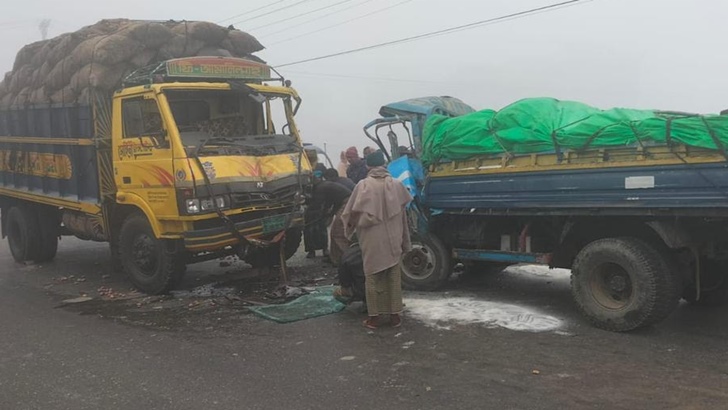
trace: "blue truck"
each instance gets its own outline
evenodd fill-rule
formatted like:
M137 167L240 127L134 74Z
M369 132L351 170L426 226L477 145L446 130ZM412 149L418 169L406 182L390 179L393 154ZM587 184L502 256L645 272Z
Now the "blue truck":
M433 115L456 117L473 114L476 110L454 97L425 97L381 106L380 117L364 126L365 134L390 156L390 171L410 188L415 198L409 210L414 249L402 259L403 285L410 289L437 290L446 284L457 262L473 273L497 272L512 264L539 264L572 270L572 295L579 309L593 325L611 331L629 331L660 322L674 311L681 299L701 305L722 305L728 298L728 155L711 130L717 149L693 147L682 144L638 144L578 150L553 150L534 153L474 155L463 159L430 161L423 166L421 158L428 155L422 142L426 123Z

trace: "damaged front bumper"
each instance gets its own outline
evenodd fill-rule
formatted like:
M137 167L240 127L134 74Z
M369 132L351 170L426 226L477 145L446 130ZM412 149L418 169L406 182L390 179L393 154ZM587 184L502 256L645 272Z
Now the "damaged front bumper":
M293 228L304 228L304 218L302 210L295 210L295 211L273 215L251 220L234 223L235 228L238 232L240 236L252 241L269 236L274 236L283 231ZM225 247L238 244L240 240L231 230L227 225L203 229L197 229L190 231L184 233L184 246L188 251L195 252L215 251Z

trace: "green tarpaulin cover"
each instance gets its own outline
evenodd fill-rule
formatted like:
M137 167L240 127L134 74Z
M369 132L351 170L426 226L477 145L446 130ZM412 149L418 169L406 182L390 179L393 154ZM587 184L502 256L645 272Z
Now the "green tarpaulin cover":
M346 306L342 303L336 300L333 296L334 286L324 286L318 287L312 292L285 304L270 305L248 308L257 315L279 323L288 323L330 314L343 310Z
M498 111L484 110L454 118L438 115L431 116L424 126L422 159L425 164L451 160L461 160L483 155L508 153L519 154L624 146L649 145L677 143L696 147L719 150L724 153L724 145L728 145L728 115L697 115L693 114L617 108L606 110L601 110L581 103L547 98L523 99Z

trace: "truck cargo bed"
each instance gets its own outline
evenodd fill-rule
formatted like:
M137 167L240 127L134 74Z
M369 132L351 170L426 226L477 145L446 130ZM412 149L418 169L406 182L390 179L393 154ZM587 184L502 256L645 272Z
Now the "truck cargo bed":
M17 109L0 111L0 190L7 195L14 196L40 195L70 202L100 203L97 161L97 148L93 136L92 108L88 106L57 107Z
M658 147L651 150L624 148L611 151L601 150L557 159L554 154L532 155L509 159L493 157L438 165L430 174L425 190L425 202L427 206L449 212L462 212L466 210L495 213L517 213L524 211L548 214L602 213L611 214L680 213L684 211L694 215L728 215L728 162L715 151L702 150L689 152L684 147L678 150Z

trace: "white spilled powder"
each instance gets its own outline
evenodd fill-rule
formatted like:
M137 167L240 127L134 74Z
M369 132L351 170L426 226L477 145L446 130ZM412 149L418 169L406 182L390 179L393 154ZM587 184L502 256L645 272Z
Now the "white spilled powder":
M467 296L440 297L418 293L410 293L405 300L407 316L422 322L426 325L441 329L449 329L448 324L479 324L493 328L499 327L516 331L541 332L555 330L562 326L563 321L555 317L543 314L535 310L516 305L482 300Z
M505 274L518 274L526 276L531 276L558 279L569 279L571 275L571 271L566 269L551 269L546 266L538 265L516 265L506 269Z

